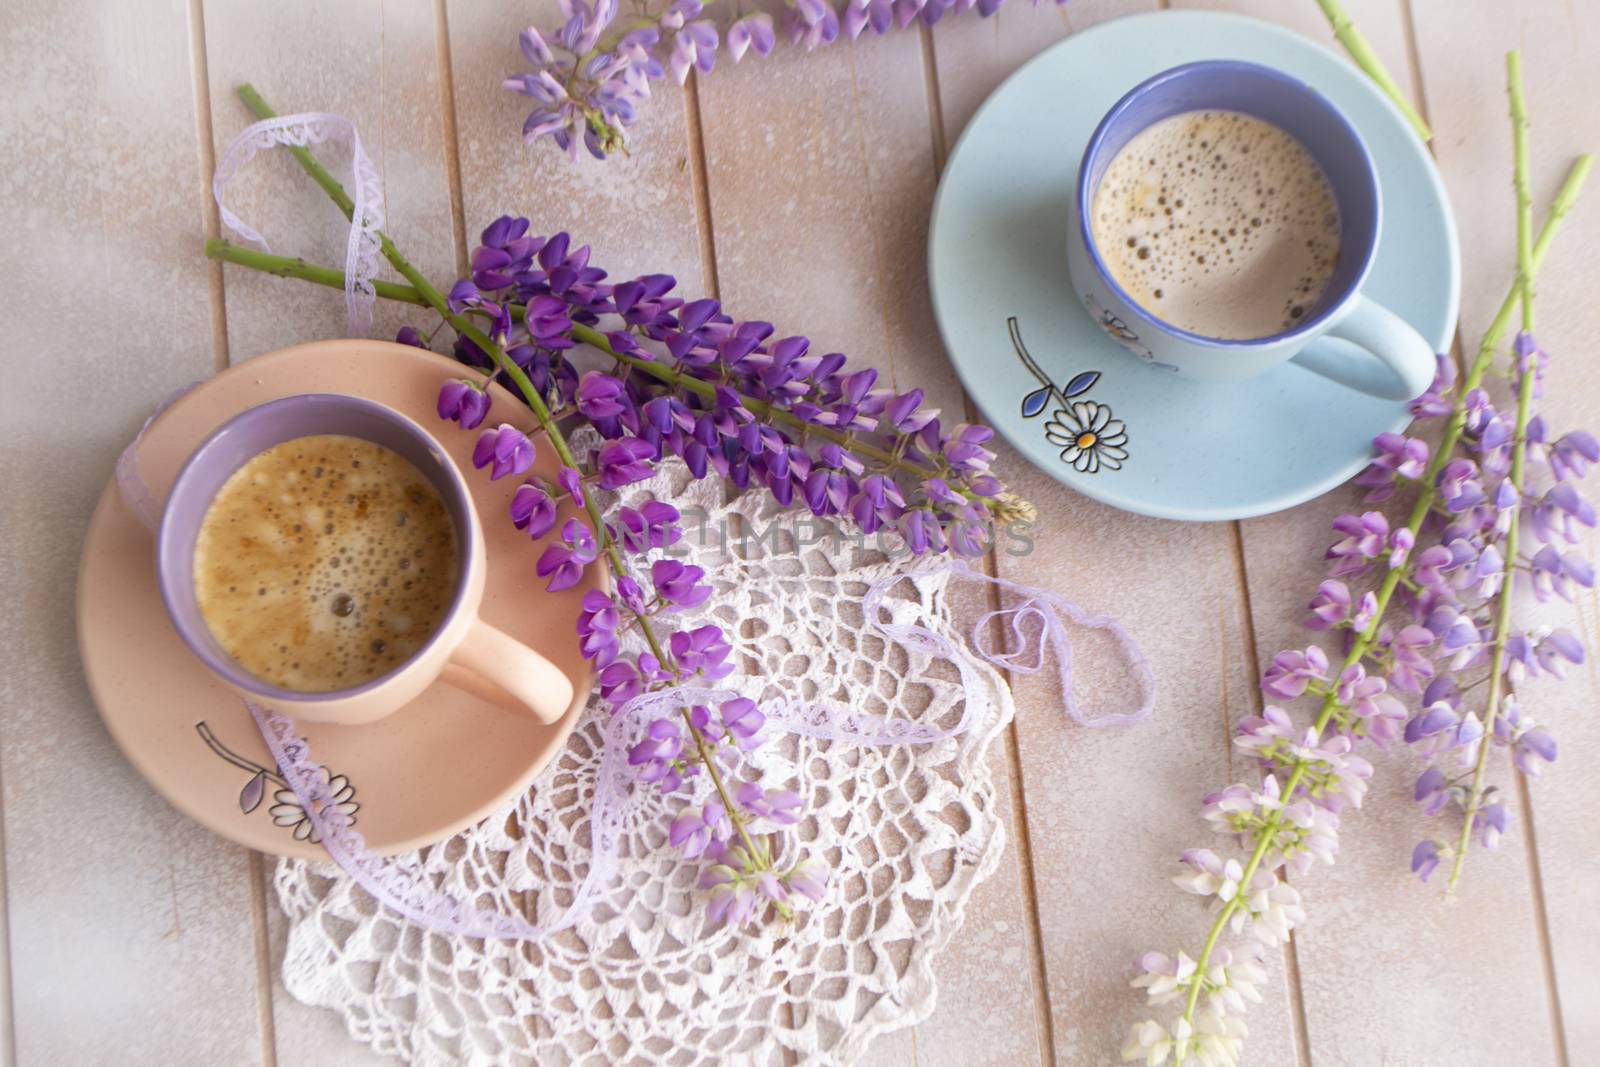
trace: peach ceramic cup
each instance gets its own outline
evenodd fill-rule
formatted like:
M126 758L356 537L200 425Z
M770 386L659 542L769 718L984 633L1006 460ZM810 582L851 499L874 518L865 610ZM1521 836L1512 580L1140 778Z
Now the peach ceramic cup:
M486 561L482 526L460 472L437 441L413 420L382 404L354 396L326 393L283 397L242 412L211 434L183 465L168 497L157 537L157 575L162 597L175 629L193 653L223 681L247 699L304 721L353 725L374 722L404 706L440 677L494 704L548 724L565 716L575 694L571 680L542 654L484 622L478 615L485 587ZM328 692L299 692L274 686L250 674L222 649L204 621L195 596L193 558L200 527L209 504L229 477L259 452L289 440L318 433L355 436L393 450L416 466L434 485L455 523L459 561L454 598L438 629L420 649L396 668L359 686Z

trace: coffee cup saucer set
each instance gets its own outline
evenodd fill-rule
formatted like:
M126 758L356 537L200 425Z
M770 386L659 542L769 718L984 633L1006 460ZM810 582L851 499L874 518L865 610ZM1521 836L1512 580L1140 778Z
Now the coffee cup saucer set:
M1402 429L1412 419L1407 399L1427 385L1418 368L1427 351L1445 351L1456 326L1460 292L1458 239L1443 184L1427 152L1396 107L1353 65L1300 35L1253 19L1221 13L1168 11L1124 18L1072 35L1023 66L995 91L971 120L948 161L935 202L929 241L930 286L940 332L962 382L985 416L1028 460L1080 493L1118 508L1174 520L1229 520L1271 513L1310 500L1349 479L1369 461L1375 435ZM1118 124L1206 108L1245 111L1286 129L1316 155L1339 197L1344 246L1324 306L1308 316L1307 326L1260 343L1209 342L1157 321L1110 281L1080 222L1093 187L1120 143ZM1387 368L1372 356L1387 347Z
M311 823L272 757L231 669L170 577L186 567L196 511L217 487L205 483L206 453L231 452L208 474L211 484L274 440L241 440L270 422L281 437L286 416L251 418L284 405L307 420L292 436L341 431L325 409L364 409L377 441L399 452L401 439L384 440L395 424L428 445L413 461L422 470L432 454L441 489L457 494L464 570L450 620L403 667L339 699L319 701L290 693L255 698L296 718L295 728L327 775L327 793L348 815L370 851L387 856L441 840L503 808L560 752L584 709L594 672L578 651L576 624L583 595L610 581L603 564L589 567L575 588L550 594L533 574L541 546L504 519L519 478L490 479L470 463L476 435L440 420L435 411L439 385L460 368L442 356L393 343L351 340L307 344L256 357L193 388L153 419L123 463L122 479L151 494L143 507L113 480L103 493L89 525L80 568L77 610L80 650L92 694L113 737L136 767L172 805L229 840L270 854L326 860ZM520 702L556 701L536 711L504 708L524 677L532 688ZM528 658L496 688L481 677L524 653ZM554 481L558 463L551 448L541 448L533 472ZM517 401L494 385L496 406L509 411ZM578 513L564 503L560 522ZM555 673L537 673L546 660ZM145 524L162 517L158 532Z

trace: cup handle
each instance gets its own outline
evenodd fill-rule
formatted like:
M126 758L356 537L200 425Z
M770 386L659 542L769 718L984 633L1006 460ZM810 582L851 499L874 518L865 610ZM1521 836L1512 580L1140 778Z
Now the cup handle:
M442 676L446 681L496 706L547 724L554 724L565 714L573 699L574 687L569 678L544 656L480 619L476 621L450 657Z
M1436 372L1437 358L1431 345L1409 324L1380 304L1359 294L1352 307L1323 334L1293 358L1295 363L1347 387L1386 400L1408 400L1420 395L1431 385ZM1367 359L1350 354L1350 344L1367 351ZM1349 344L1329 344L1329 338Z

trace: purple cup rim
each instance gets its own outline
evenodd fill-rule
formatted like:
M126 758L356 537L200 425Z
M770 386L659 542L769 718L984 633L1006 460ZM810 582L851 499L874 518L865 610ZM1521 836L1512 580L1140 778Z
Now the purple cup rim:
M1221 349L1266 347L1314 334L1338 310L1361 291L1375 261L1381 226L1382 200L1375 165L1364 138L1339 107L1310 84L1276 68L1245 60L1197 60L1169 68L1140 82L1121 97L1099 121L1086 146L1075 183L1080 235L1090 262L1098 276L1136 315L1158 330L1197 345ZM1131 297L1113 277L1095 245L1090 222L1094 189L1089 188L1089 176L1113 124L1145 95L1194 72L1230 71L1268 78L1316 102L1333 117L1360 150L1363 175L1375 208L1365 239L1365 259L1336 301L1325 301L1321 311L1293 329L1259 338L1224 339L1193 333L1156 316Z
M457 584L449 607L434 632L411 656L385 673L351 688L319 692L301 692L272 685L243 668L231 656L213 654L211 645L221 646L206 626L196 603L194 615L202 635L175 608L176 591L162 564L166 548L177 535L170 505L210 448L216 447L224 436L244 424L274 417L280 408L313 400L356 409L390 423L414 438L436 457L454 498L452 514L468 515L474 506L469 489L461 473L437 439L413 419L384 404L348 394L306 392L263 402L234 416L212 431L183 463L169 491L156 538L156 566L158 586L170 621L187 646L201 661L230 684L266 699L303 705L330 703L363 695L389 682L431 651L465 604L470 561L477 549L470 522L457 521L458 559ZM281 438L261 450L308 435L301 433ZM251 456L229 470L223 481L232 476ZM192 552L188 560L192 572Z

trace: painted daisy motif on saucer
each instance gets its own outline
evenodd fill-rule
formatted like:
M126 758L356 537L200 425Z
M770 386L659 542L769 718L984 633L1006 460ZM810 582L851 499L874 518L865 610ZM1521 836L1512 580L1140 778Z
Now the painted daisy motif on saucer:
M1199 60L1239 60L1285 71L1327 98L1359 132L1374 163L1384 207L1375 255L1361 292L1403 317L1437 351L1448 347L1459 305L1459 246L1446 195L1431 158L1392 103L1354 66L1303 36L1259 20L1215 12L1165 11L1113 20L1072 36L1044 51L1001 85L971 120L947 163L933 209L929 238L930 289L941 336L964 386L989 421L1031 462L1080 493L1125 510L1177 520L1226 520L1265 514L1304 502L1349 479L1367 463L1373 437L1410 422L1408 403L1365 395L1288 362L1244 382L1223 383L1183 379L1158 362L1137 326L1103 306L1086 308L1067 271L1067 252L1078 166L1097 123L1129 90L1160 72ZM1049 115L1049 136L1039 134L1042 115Z
M1128 456L1126 445L1128 438L1124 422L1113 419L1110 407L1085 400L1074 404L1069 409L1058 409L1045 428L1046 439L1061 446L1060 459L1080 472L1092 474L1102 469L1119 470Z

